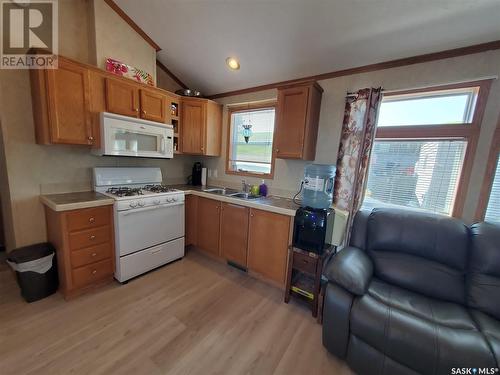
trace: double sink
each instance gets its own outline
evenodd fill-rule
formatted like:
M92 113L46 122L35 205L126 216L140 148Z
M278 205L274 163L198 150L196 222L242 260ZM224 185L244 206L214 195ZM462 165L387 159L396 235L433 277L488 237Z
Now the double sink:
M262 197L258 196L254 196L247 192L244 192L233 189L221 188L207 188L209 189L204 189L201 191L208 193L216 194L217 195L221 195L229 197L238 198L246 200L252 200L257 199Z

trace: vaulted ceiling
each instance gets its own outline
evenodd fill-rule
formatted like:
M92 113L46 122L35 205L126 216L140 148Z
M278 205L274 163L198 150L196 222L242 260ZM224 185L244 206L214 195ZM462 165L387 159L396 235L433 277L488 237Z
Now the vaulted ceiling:
M240 89L348 68L482 43L500 39L500 0L144 0L114 0L161 48L157 58L191 88L197 88L207 95ZM240 71L230 71L225 64L227 56L236 56L241 63Z

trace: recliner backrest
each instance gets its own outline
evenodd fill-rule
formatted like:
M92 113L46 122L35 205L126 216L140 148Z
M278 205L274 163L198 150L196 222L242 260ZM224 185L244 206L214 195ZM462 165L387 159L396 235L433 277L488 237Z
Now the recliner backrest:
M500 320L500 226L484 222L471 225L472 244L470 255L469 268L467 274L467 304L471 307L491 315Z
M366 239L366 250L374 262L374 273L375 277L392 284L432 297L458 303L465 304L465 278L469 238L469 230L466 225L459 220L441 215L408 209L380 209L372 210L367 220Z

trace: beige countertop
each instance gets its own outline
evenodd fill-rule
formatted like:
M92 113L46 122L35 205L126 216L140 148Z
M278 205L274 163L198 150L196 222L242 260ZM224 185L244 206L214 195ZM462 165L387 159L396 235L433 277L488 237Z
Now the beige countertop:
M109 205L114 204L114 199L99 193L91 191L87 191L83 192L78 192L55 194L45 195L41 195L40 199L43 204L55 211L64 211Z
M292 202L292 199L283 197L273 196L251 199L249 200L222 195L202 191L205 189L218 188L215 186L205 186L179 185L172 185L172 187L183 191L187 194L191 194L221 201L257 209L260 209L280 214L291 216L295 216L296 211L300 206Z

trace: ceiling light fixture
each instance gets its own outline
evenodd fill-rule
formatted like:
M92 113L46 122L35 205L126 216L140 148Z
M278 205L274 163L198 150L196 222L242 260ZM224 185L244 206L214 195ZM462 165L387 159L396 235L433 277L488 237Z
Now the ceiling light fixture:
M240 68L240 64L238 60L236 58L232 57L228 57L226 60L226 63L228 67L232 70L239 70Z

